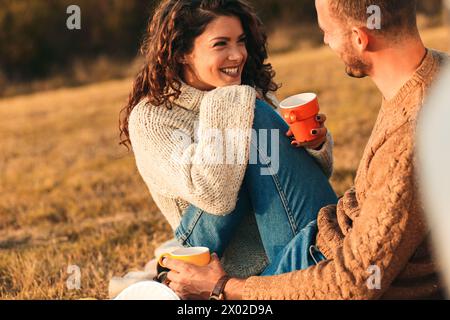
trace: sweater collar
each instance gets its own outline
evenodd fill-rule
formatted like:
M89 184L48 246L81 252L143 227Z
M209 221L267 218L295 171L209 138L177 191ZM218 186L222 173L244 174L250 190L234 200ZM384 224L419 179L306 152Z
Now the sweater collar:
M199 111L200 105L204 95L208 92L199 90L185 83L185 82L181 81L181 85L180 89L181 93L179 97L171 102L177 105L188 110Z
M426 54L422 62L411 78L405 83L397 93L393 99L387 100L383 97L383 104L390 105L397 105L403 101L410 93L413 88L419 84L424 82L425 79L428 78L433 69L434 69L435 63L432 50L427 49Z

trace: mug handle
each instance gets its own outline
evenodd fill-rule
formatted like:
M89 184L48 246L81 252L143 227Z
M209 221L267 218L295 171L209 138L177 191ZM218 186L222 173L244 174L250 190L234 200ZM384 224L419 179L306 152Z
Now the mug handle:
M166 266L164 266L162 260L165 258L169 258L171 257L170 253L164 253L159 257L158 262L158 264L162 267L166 268Z

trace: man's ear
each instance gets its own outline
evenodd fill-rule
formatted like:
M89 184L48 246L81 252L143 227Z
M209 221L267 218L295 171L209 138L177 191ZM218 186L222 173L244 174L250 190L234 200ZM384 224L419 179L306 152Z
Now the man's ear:
M352 39L354 47L361 53L368 50L369 45L370 41L370 36L367 29L359 27L354 27L352 30Z

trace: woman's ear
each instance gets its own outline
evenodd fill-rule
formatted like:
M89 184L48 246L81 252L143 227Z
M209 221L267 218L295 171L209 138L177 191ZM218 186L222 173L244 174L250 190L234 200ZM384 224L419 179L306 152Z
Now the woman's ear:
M179 63L185 65L189 65L192 60L192 53L190 54L185 54L181 56L178 60Z
M354 46L360 53L362 53L368 49L369 45L370 38L366 28L354 27L352 30L352 38Z
M187 62L186 63L187 59L187 55L185 54L177 54L177 55L176 59L177 63L182 64L186 64Z

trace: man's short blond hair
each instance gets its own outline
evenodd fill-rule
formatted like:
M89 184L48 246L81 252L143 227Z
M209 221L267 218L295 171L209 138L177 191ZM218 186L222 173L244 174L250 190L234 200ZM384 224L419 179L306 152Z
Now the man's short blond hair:
M385 34L391 34L400 31L417 31L416 11L417 5L417 0L328 0L332 14L337 17L346 21L361 23L361 25L367 24L368 19L370 15L368 13L368 8L374 5L379 7L381 11L381 29L376 31Z

